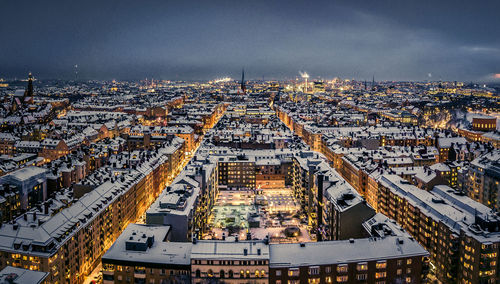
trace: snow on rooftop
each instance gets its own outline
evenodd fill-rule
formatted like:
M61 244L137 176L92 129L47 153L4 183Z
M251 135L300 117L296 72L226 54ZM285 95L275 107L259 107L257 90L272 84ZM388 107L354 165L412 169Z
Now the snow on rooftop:
M314 242L287 244L271 244L270 255L270 267L278 268L281 267L296 267L314 265L339 264L376 260L416 256L421 255L423 256L428 255L427 251L416 241L412 238L397 236L392 236L383 238L368 238L351 240Z
M43 283L46 278L48 277L49 273L40 271L34 271L17 267L7 266L0 271L0 283L8 283L17 284L15 283L24 284L34 284Z
M127 227L118 238L112 246L102 257L103 262L122 261L129 261L132 263L158 263L165 264L190 265L190 257L192 244L188 242L168 242L166 238L170 230L170 226L156 226L136 224L130 224ZM154 241L151 247L148 247L146 251L143 251L126 249L126 244L129 239L134 236L134 232L136 237L145 234L148 236L154 236Z

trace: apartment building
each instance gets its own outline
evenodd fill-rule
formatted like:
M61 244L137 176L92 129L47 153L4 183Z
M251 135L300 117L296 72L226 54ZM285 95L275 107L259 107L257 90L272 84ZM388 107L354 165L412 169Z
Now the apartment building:
M468 191L468 196L474 200L497 210L500 210L500 199L498 195L500 191L500 150L496 150L492 152L484 154L473 160L468 169L465 184Z
M288 283L373 283L421 283L423 279L422 274L427 261L427 253L413 238L390 236L392 237L378 238L352 239L351 240L288 244L271 244L269 270L269 283L283 284Z
M440 185L429 191L421 190L396 175L385 175L380 178L378 208L380 212L395 220L427 250L429 251L431 260L436 269L437 278L446 283L496 283L498 279L498 246L500 234L500 217L489 208L469 198L464 194L444 185Z
M165 165L168 159L164 155L152 153L133 169L123 170L120 174L110 173L104 182L64 209L54 214L36 211L30 212L8 224L4 224L0 229L0 236L5 240L0 245L2 267L11 266L40 271L49 272L48 281L52 283L82 283L84 278L98 263L102 255L112 244L127 225L141 216L166 183L166 174L157 179L154 175L166 172Z
M268 283L269 275L269 258L270 252L268 240L238 240L237 237L218 241L194 240L191 252L191 275L192 283L196 284L216 282L231 283L250 283L263 284Z
M188 242L168 242L169 236L170 226L154 226L148 225L130 224L117 239L114 243L102 257L103 283L171 283L176 284L189 283L191 276L190 256L191 252L192 244Z

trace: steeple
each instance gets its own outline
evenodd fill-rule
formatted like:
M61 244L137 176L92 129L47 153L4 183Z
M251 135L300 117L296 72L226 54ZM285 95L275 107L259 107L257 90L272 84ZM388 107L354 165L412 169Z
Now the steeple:
M242 76L240 85L242 93L244 94L242 95L246 95L246 89L244 75L244 69L242 69Z
M33 77L31 71L28 76L28 85L25 91L23 99L23 103L33 103L33 98L34 94L33 87Z

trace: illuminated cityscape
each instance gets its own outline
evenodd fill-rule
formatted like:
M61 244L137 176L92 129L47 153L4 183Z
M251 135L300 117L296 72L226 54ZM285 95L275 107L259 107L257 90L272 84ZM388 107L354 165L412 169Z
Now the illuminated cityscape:
M80 3L70 9L61 3L8 3L0 14L0 30L5 38L0 53L0 119L0 283L124 283L147 284L186 283L275 283L279 284L332 283L500 283L500 69L497 10L499 3L486 1L483 6L467 5L468 10L441 4L358 4L347 1L315 3L219 3L137 3L125 0L119 8L109 3ZM476 17L478 23L448 25L457 15ZM34 44L17 45L20 34ZM10 21L16 17L27 22L16 27ZM40 13L39 23L30 17Z

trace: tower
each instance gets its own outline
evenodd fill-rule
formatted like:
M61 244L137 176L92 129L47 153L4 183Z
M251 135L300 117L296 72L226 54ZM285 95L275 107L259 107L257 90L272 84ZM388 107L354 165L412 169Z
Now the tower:
M27 103L29 104L33 103L33 97L34 93L33 88L33 77L31 71L28 76L28 85L26 89L23 98L23 102L21 103L25 104Z
M246 87L244 77L244 69L242 69L242 76L240 84L240 87L243 95L246 95Z

